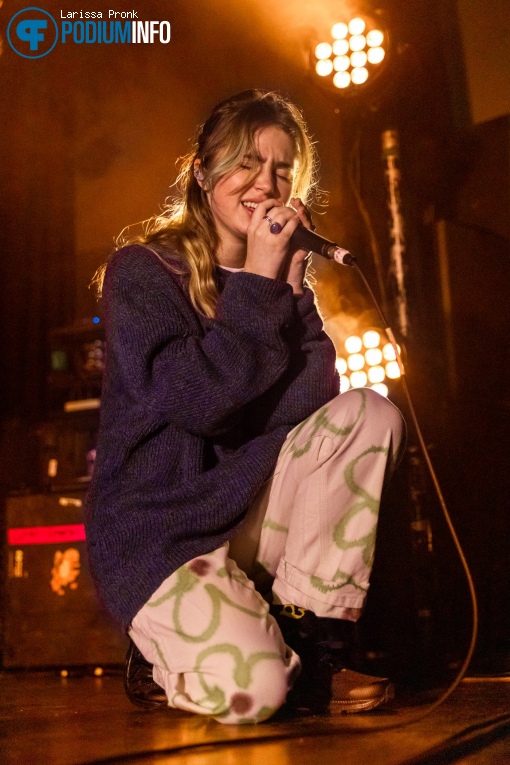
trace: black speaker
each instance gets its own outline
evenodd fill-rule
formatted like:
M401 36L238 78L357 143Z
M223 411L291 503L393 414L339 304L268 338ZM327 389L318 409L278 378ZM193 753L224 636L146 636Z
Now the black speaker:
M443 393L443 414L442 445L436 461L452 516L474 577L480 612L479 649L487 657L507 656L504 662L510 661L510 612L508 608L508 583L510 575L510 537L508 447L510 432L510 399L508 381L510 377L510 302L507 297L510 280L510 254L508 240L497 233L472 225L441 221L436 229L441 291L447 381ZM446 571L443 582L445 591L454 580L450 572ZM461 582L459 592L465 591Z
M88 568L83 520L83 506L84 492L74 492L66 494L11 496L6 499L6 543L4 591L6 596L3 623L2 661L4 667L67 667L89 665L113 665L123 662L127 646L127 638L120 627L113 622L100 605Z
M510 303L508 299L508 286L510 282L510 250L508 240L491 231L446 221L436 223L436 244L438 259L448 382L451 394L463 398L489 396L492 404L508 408L510 401L508 394L508 382L510 371L510 338L508 330L510 319Z

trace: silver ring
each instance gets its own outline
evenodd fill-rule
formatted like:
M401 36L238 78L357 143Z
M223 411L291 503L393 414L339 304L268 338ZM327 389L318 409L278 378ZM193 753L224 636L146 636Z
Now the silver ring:
M268 221L270 225L269 229L272 234L279 234L283 230L283 226L280 223L276 222L273 223L272 219L268 215L264 215L263 219Z

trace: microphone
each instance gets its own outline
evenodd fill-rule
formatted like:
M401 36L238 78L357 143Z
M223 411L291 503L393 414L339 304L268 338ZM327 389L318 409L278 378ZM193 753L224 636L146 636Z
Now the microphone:
M319 235L305 227L300 223L290 238L290 245L298 249L304 249L309 250L326 258L337 262L343 265L353 266L357 259L348 251L331 241Z

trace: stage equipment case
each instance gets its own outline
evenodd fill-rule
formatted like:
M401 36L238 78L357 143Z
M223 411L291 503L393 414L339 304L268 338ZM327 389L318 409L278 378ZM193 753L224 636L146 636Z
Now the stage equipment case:
M67 667L88 665L101 666L123 663L127 646L127 638L120 627L113 622L100 605L88 568L83 517L84 492L76 491L63 494L34 494L22 496L11 496L6 499L6 518L7 522L4 589L6 595L4 604L2 661L4 667Z

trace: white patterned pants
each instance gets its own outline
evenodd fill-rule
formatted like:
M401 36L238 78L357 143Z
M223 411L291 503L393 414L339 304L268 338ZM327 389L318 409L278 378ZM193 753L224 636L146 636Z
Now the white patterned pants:
M368 587L373 557L379 505L383 488L399 458L403 445L404 423L398 410L387 400L369 389L358 389L342 393L293 429L281 449L274 471L250 507L242 527L234 539L217 550L189 561L168 577L134 618L129 634L147 660L154 665L154 680L165 689L170 706L210 716L223 723L250 723L265 720L281 706L300 669L299 657L286 645L266 602L290 603L313 611L316 615L355 621L360 615Z

